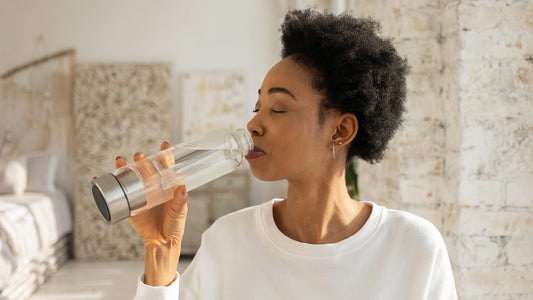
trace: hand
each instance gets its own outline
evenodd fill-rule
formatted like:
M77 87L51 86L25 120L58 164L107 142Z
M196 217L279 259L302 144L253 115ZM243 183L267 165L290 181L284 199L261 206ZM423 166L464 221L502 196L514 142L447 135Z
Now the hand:
M181 243L184 231L187 213L187 200L188 196L186 192L185 186L181 185L175 189L173 199L158 206L152 208L138 215L129 217L130 222L137 233L142 239L145 245L145 283L154 286L170 284L174 279L181 248ZM126 161L118 156L115 163L117 169L126 165ZM139 152L134 155L134 160L137 161L144 159L145 155ZM159 149L164 150L171 146L164 141Z

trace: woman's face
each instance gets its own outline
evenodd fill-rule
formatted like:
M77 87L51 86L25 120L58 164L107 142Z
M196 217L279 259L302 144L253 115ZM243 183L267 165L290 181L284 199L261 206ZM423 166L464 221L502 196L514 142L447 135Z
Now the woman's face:
M318 117L320 100L324 96L316 93L311 86L311 73L288 57L276 64L267 74L259 91L258 101L255 106L255 115L249 122L247 128L252 135L255 146L259 149L250 153L247 157L253 175L261 180L270 181L284 179L293 180L309 180L312 176L317 176L326 164L331 164L332 156L331 151L332 137L335 133L335 125L332 118L326 115L323 126L320 126Z

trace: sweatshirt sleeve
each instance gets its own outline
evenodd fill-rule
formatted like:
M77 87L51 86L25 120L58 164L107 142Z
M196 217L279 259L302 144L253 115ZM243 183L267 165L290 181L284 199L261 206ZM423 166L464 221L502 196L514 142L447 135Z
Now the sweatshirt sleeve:
M446 300L456 300L457 298L456 288L450 261L444 242L441 237L440 242L440 246L437 251L435 257L431 270L429 281L429 290L425 299Z
M149 286L144 283L144 274L140 275L138 279L138 283L136 295L134 296L133 300L175 300L179 299L179 281L180 277L178 272L176 279L168 286Z
M146 285L144 282L144 274L139 276L136 294L133 300L175 300L180 299L184 300L193 299L200 299L201 287L202 270L205 249L205 232L202 236L202 242L200 247L189 265L181 276L177 271L177 278L168 286L157 286L157 287Z

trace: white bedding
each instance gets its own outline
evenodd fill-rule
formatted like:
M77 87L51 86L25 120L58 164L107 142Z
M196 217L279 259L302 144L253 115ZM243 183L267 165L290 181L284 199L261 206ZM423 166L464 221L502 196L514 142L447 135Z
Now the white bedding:
M9 293L21 294L15 291L22 289L21 282L32 282L28 288L33 290L36 285L57 262L56 254L61 252L65 257L67 244L65 237L72 231L72 217L70 206L64 194L60 190L46 194L36 193L26 193L20 196L10 195L0 195L0 299L11 299L5 295Z

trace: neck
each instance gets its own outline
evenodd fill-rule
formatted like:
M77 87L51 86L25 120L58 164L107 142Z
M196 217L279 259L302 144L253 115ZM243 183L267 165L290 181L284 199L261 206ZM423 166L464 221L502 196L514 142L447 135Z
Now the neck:
M277 226L284 234L293 239L305 243L316 244L335 243L352 235L360 229L369 215L368 207L350 198L345 184L344 169L340 173L315 180L295 181L289 181L289 186L287 199L276 204L274 208L274 216Z

